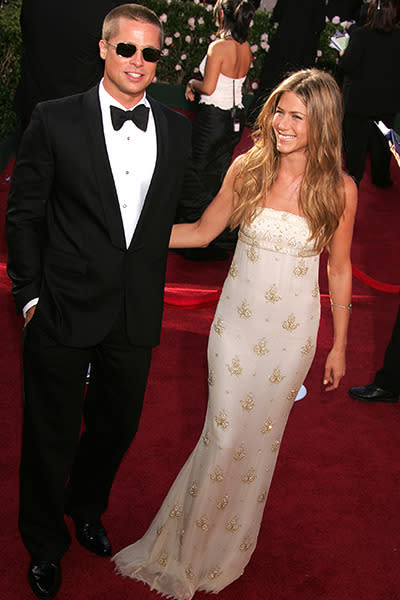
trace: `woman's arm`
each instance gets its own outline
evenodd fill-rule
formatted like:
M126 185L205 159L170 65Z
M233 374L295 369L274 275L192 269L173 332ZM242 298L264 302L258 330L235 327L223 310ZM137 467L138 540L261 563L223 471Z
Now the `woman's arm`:
M186 86L185 95L186 99L190 100L194 100L194 94L197 93L205 95L211 95L215 90L220 72L221 70L224 57L224 40L218 40L215 42L211 43L208 49L204 77L202 81L195 79L191 79Z
M171 248L181 248L206 247L213 240L227 227L237 199L238 182L238 178L241 168L242 157L240 155L231 165L225 177L220 190L217 195L201 216L199 220L193 223L184 223L174 225L172 229L169 246Z
M329 254L327 269L332 312L334 337L333 344L326 361L323 384L327 386L326 391L336 389L345 373L345 354L347 342L347 334L351 310L352 278L352 270L350 254L354 222L357 204L357 188L353 180L346 175L344 179L345 197L346 205L338 227L328 248Z

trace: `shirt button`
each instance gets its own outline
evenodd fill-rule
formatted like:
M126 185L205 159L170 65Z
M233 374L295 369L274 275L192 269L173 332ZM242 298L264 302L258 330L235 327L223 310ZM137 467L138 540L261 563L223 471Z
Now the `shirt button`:
M129 142L131 138L129 137L127 137L127 139Z
M125 175L126 173L128 176L129 172L130 171L125 171Z
M122 205L124 209L125 208L127 207L127 204L124 204Z

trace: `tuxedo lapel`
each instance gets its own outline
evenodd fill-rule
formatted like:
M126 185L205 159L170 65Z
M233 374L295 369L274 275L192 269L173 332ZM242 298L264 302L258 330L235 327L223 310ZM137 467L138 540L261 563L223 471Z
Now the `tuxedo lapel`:
M158 103L148 96L147 97L151 105L155 123L157 143L157 155L156 162L153 174L147 194L144 203L129 249L134 251L142 228L145 221L149 216L156 200L163 196L162 186L166 169L167 161L167 150L168 128L167 120Z
M87 130L90 152L90 158L92 161L94 175L97 181L97 187L101 204L104 211L105 217L111 240L114 246L126 250L126 245L122 220L115 185L108 157L103 128L101 112L98 94L98 86L90 90L84 96L84 106L83 104L84 122Z

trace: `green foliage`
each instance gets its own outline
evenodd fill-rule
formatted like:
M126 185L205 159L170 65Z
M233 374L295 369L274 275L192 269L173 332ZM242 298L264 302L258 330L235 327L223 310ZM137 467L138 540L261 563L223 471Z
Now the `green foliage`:
M0 7L0 139L4 138L15 126L16 118L13 108L13 100L20 73L20 60L22 49L22 45L19 22L19 17L21 0L9 0L9 2Z
M334 74L336 65L339 58L339 54L337 50L329 46L331 37L338 32L345 32L348 24L347 22L339 23L341 22L334 23L333 21L327 20L326 25L320 36L318 56L317 58L316 65L319 69L328 71ZM339 17L334 17L333 20L337 21Z

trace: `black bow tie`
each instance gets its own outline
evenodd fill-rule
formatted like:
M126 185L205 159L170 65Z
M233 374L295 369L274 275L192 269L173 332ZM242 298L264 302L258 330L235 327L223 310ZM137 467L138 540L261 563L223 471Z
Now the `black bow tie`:
M119 130L127 120L131 120L137 127L143 131L146 131L148 122L149 108L142 104L131 110L125 111L114 106L110 106L111 114L111 118L114 130Z

